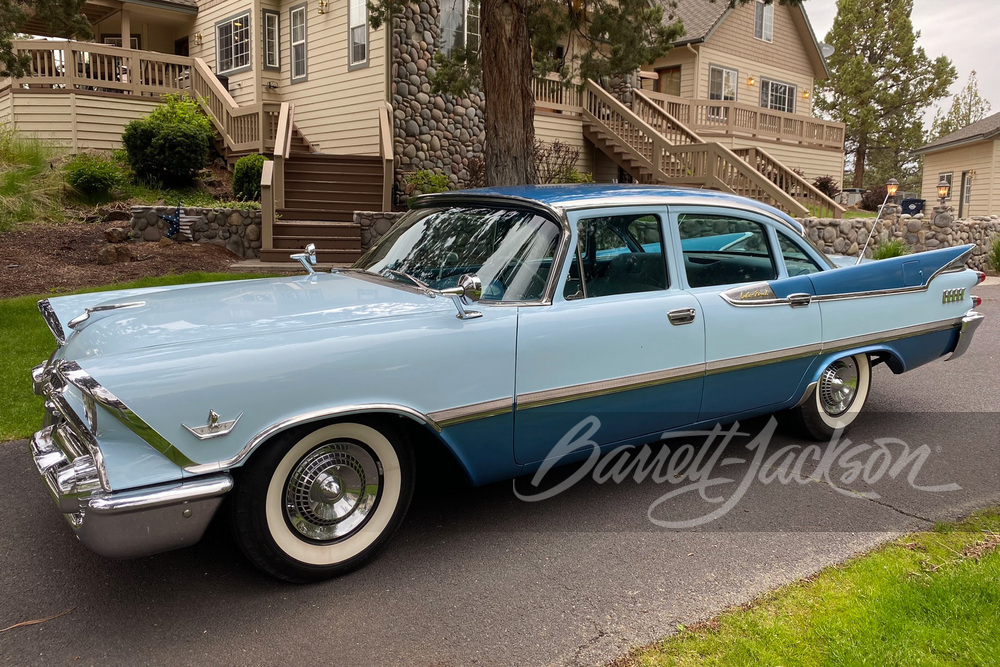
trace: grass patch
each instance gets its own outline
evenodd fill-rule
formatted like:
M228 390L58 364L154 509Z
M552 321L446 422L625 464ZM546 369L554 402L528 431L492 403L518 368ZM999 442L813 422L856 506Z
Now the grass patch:
M59 222L62 218L62 177L60 171L51 166L60 155L58 148L33 136L19 134L11 126L0 127L0 232L9 230L19 223L27 221Z
M904 241L900 239L894 239L881 243L872 248L872 258L878 260L901 256L909 254L909 250Z
M873 218L877 216L877 213L868 211L860 210L846 210L844 213L844 219L859 218Z
M0 441L28 437L41 426L44 413L42 399L32 393L30 369L47 359L55 348L55 342L37 309L37 301L45 296L26 296L0 300L0 348L5 351L0 357L0 421ZM127 283L82 290L73 293L95 292L121 289L244 279L262 277L255 275L193 272L184 274L147 278Z
M991 508L957 524L939 525L934 531L911 534L846 563L825 569L816 576L767 594L746 607L728 611L713 620L680 631L678 635L635 652L617 663L622 666L699 665L893 665L996 664L1000 649L1000 553L1000 508Z

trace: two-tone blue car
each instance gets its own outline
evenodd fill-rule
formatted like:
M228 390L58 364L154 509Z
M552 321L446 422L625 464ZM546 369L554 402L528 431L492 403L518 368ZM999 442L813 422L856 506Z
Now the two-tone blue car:
M300 582L332 577L358 567L382 548L404 518L425 454L443 447L476 485L537 471L563 437L589 414L601 417L596 443L605 448L654 440L666 431L701 427L790 409L808 434L823 439L856 421L868 397L873 365L885 363L895 374L966 350L981 318L970 291L982 278L964 266L971 245L839 268L809 242L798 223L771 207L735 196L706 191L643 186L541 186L452 192L421 197L384 238L350 269L313 274L308 252L298 256L310 272L294 277L88 294L47 299L38 304L59 345L54 355L33 371L35 390L46 398L47 424L30 442L36 466L72 529L89 548L111 557L133 557L196 543L227 496L226 511L237 542L252 562L277 577Z

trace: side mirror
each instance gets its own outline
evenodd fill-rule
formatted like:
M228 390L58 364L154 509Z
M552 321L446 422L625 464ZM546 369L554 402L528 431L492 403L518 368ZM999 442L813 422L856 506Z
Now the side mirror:
M482 283L479 277L475 274L463 274L459 279L456 287L440 290L441 294L448 296L452 299L458 311L458 319L471 319L481 317L482 313L478 311L466 310L463 299L468 299L471 303L475 303L479 301L482 295Z

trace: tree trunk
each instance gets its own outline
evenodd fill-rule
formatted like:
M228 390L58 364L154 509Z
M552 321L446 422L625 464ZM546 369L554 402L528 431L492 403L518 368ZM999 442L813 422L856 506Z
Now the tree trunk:
M857 188L864 188L865 163L867 152L867 137L862 137L859 141L855 153L854 170L852 187Z
M533 184L537 178L533 158L534 132L534 103L532 91L533 73L527 14L528 0L481 0L482 41L481 46L482 76L486 101L484 158L487 184L491 186Z

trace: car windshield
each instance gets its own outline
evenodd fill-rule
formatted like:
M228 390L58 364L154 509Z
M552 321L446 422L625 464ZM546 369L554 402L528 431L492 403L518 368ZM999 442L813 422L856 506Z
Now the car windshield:
M482 300L507 301L530 301L542 299L551 270L560 236L560 227L553 221L529 211L480 207L450 207L412 211L352 267L406 284L422 284L434 289L454 288L462 274L477 274L483 285Z

